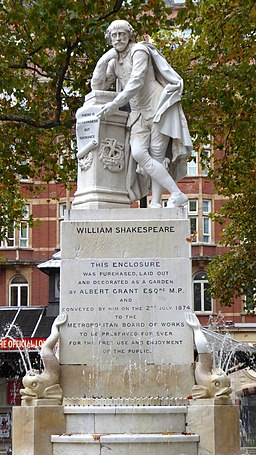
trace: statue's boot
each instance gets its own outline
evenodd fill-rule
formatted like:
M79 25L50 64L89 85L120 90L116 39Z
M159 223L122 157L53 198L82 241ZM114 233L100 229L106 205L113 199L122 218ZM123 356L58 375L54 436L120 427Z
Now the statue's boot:
M161 208L162 206L161 200L162 198L162 194L164 190L164 189L156 180L152 179L151 184L151 191L152 195L151 202L149 206L151 208Z
M155 181L158 185L158 196L160 193L160 187L166 189L171 195L167 203L167 207L173 208L181 206L187 204L188 200L187 196L181 192L179 188L163 164L158 162L149 155L147 155L140 164L148 175L152 178L152 194L156 186L153 182ZM160 200L154 199L154 204L160 204Z

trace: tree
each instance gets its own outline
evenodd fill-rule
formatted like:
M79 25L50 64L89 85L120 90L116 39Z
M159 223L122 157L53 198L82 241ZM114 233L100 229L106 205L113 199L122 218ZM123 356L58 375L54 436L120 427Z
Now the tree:
M195 148L200 149L201 144L209 141L209 134L214 138L214 167L210 172L219 194L227 198L227 202L212 216L223 225L222 245L229 248L227 253L212 260L208 270L212 293L223 305L232 304L233 296L247 295L247 302L254 302L256 283L255 251L256 241L256 185L255 116L253 92L255 43L255 0L187 0L185 6L179 10L177 17L159 0L104 1L90 0L56 0L52 2L45 0L1 0L0 5L0 30L2 39L0 69L1 73L0 84L0 190L1 206L0 229L2 237L22 215L24 202L30 191L35 190L35 185L27 186L25 195L20 196L20 176L26 179L49 181L53 179L68 184L75 177L73 154L70 145L75 139L74 128L75 111L82 105L84 95L90 90L90 78L94 65L105 48L104 31L111 20L121 18L128 19L141 34L147 33L156 40L157 45L172 65L185 79L184 109L188 117L190 131L195 140ZM59 166L59 156L63 157L63 167Z
M72 145L75 141L74 127L76 110L82 105L85 94L90 91L90 77L96 62L106 47L104 33L111 20L124 18L130 21L143 34L156 29L168 20L162 0L139 1L105 0L1 0L0 5L0 32L1 36L0 87L0 239L5 237L22 216L25 201L30 195L42 190L41 182L58 181L66 185L75 178L76 166ZM23 191L21 195L20 184L21 179L32 183L23 184ZM62 160L60 167L60 156Z
M219 300L222 305L231 305L235 297L245 295L247 303L256 306L255 296L256 290L256 207L255 94L252 87L255 80L255 30L256 8L254 0L201 0L197 2L188 0L185 7L179 11L174 30L167 33L162 31L157 37L167 58L183 77L185 81L184 110L188 116L190 131L195 140L195 148L199 149L201 144L209 141L209 135L213 136L214 160L214 167L210 172L209 177L214 179L217 192L228 200L213 216L215 220L223 224L222 245L228 249L226 253L213 259L208 269L212 295Z

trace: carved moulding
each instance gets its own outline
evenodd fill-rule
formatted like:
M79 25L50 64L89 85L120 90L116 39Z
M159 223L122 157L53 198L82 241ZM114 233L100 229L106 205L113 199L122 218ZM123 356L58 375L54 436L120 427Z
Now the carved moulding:
M78 163L81 169L82 170L86 171L87 170L91 167L93 160L93 152L89 152L84 158L78 160Z
M116 139L105 138L107 140L102 141L100 145L99 154L99 158L102 162L105 169L106 168L113 172L119 172L123 170L125 162L124 146L116 141Z
M93 160L93 151L97 146L98 144L96 140L92 140L84 147L77 153L78 163L81 169L82 170L86 171L87 170L91 167Z

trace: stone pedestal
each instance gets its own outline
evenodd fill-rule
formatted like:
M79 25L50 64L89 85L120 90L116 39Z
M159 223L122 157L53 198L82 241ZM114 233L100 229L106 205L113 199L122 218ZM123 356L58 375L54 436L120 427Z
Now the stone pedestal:
M12 436L13 442L12 451L13 455L52 455L52 449L51 436L54 432L59 434L65 432L65 418L62 406L41 406L35 407L31 406L13 407L13 432Z
M189 237L190 228L185 209L169 209L114 210L86 211L73 210L67 220L62 223L61 300L61 311L66 313L68 317L67 323L61 327L60 352L61 374L61 385L65 396L127 397L142 396L175 396L182 397L189 395L194 382L192 365L193 361L193 347L192 332L185 322L184 312L191 310L191 265Z
M239 407L232 404L231 400L217 399L203 399L201 400L195 400L188 406L187 423L187 431L195 432L200 435L199 451L198 455L240 455L240 437L239 414Z
M154 455L158 454L165 455L198 455L197 449L199 436L186 433L186 406L96 406L67 406L63 408L66 416L67 428L65 435L53 435L51 439L53 443L53 455L101 455L110 453L114 455Z
M116 455L170 455L239 455L239 409L223 399L188 401L194 384L192 331L185 321L184 312L191 311L192 293L190 226L185 209L123 209L72 210L62 225L61 294L61 312L67 313L67 322L60 327L60 343L61 385L64 395L62 406L40 406L40 399L35 402L36 406L15 408L14 413L13 441L14 455L101 455L109 453Z
M95 91L86 96L84 105L77 112L77 121L76 125L78 152L77 156L78 160L78 166L77 189L74 200L72 205L74 209L91 209L117 207L117 208L128 207L130 202L126 188L126 179L127 155L129 152L126 147L126 124L128 115L125 111L120 111L108 117L107 121L98 119L97 115L105 104L115 99L116 93Z

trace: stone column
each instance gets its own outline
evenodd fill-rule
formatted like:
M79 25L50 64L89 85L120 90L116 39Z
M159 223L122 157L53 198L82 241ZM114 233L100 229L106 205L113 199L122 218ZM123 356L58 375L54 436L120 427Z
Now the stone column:
M129 207L130 202L126 188L126 178L127 156L129 152L126 148L125 144L126 138L126 125L128 113L123 111L119 111L103 120L99 120L97 115L106 103L112 101L115 97L117 93L100 91L94 91L86 96L84 104L77 112L76 119L77 140L78 154L77 152L78 164L77 191L72 205L73 209L82 209L115 208Z
M52 450L51 435L55 433L62 434L65 430L65 419L62 406L22 406L13 408L13 432L12 436L13 444L13 455L52 455Z
M239 406L233 405L231 399L204 399L192 400L190 405L188 406L187 423L187 431L190 432L200 434L199 455L240 455L240 439L239 416Z

